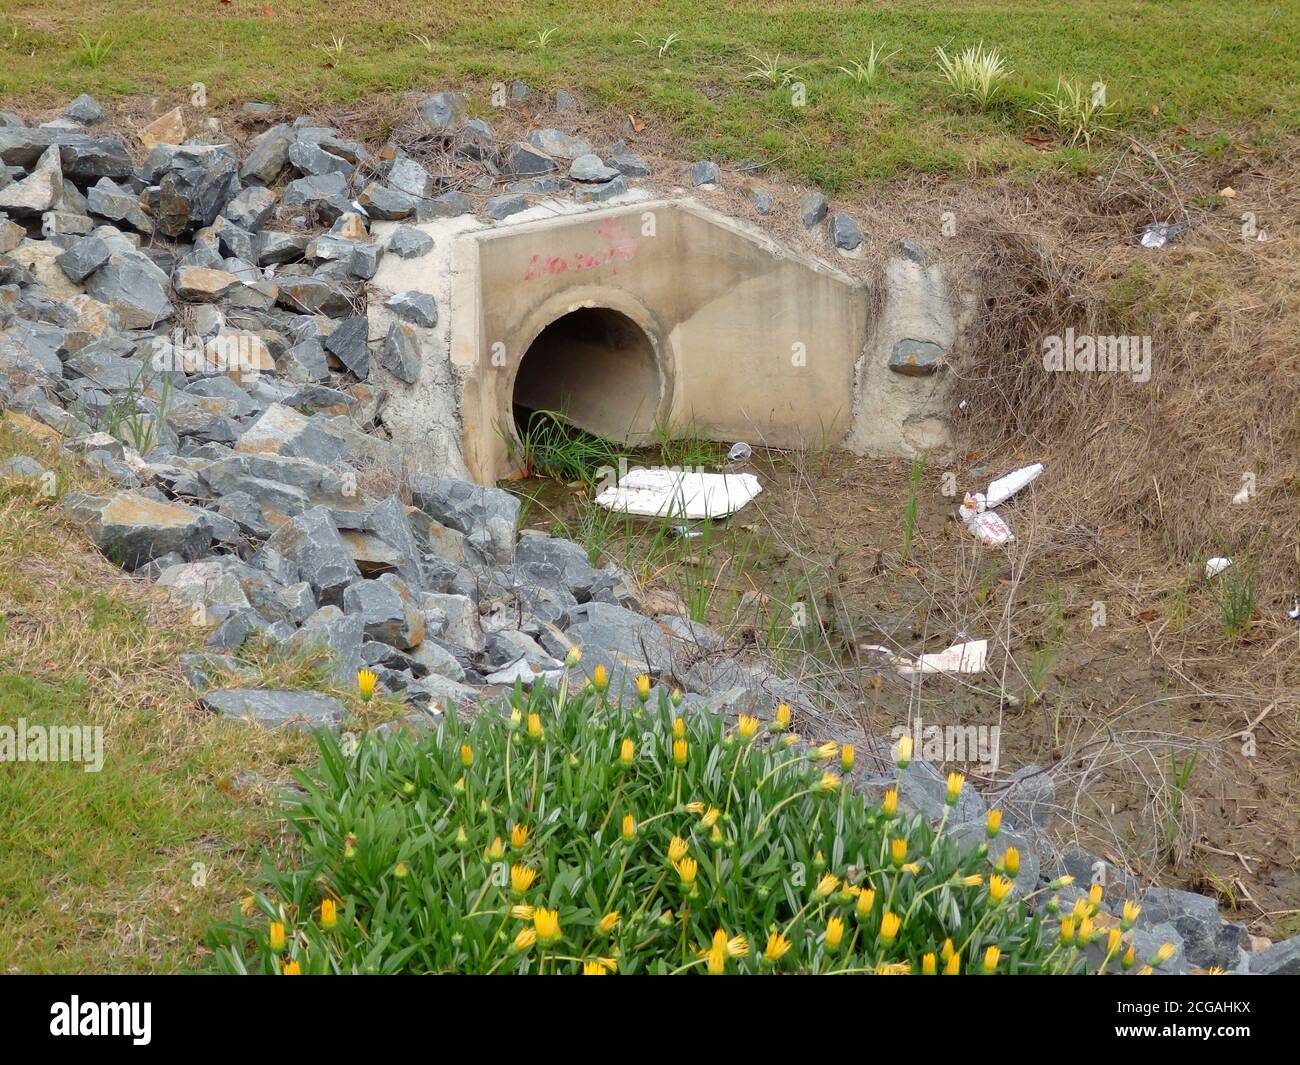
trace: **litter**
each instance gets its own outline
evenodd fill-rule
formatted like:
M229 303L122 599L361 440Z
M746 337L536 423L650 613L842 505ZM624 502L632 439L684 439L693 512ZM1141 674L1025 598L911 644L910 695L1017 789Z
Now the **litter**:
M1040 476L1046 467L1041 463L1035 463L1011 472L989 483L986 493L968 493L959 507L959 515L971 533L983 544L997 546L1015 541L1015 537L1010 528L1003 519L989 509L997 506L1009 499Z
M1015 535L1003 519L995 513L987 511L976 515L966 523L968 530L982 543L989 546L1000 546L1015 541Z
M996 507L1010 498L1036 479L1043 473L1045 468L1042 463L1035 463L1012 472L990 483L986 495L986 504L988 508Z
M487 683L497 685L512 685L518 680L526 687L530 687L538 680L548 683L556 682L563 676L564 670L534 670L524 656L485 677Z
M1288 612L1288 616L1294 620L1300 620L1300 595L1293 596L1293 606Z
M1217 576L1232 565L1232 560L1224 557L1215 557L1207 560L1205 566L1205 575L1208 580Z
M957 643L940 652L924 654L917 657L896 654L885 647L877 645L862 645L859 650L883 652L888 655L896 670L903 675L946 673L958 673L967 674L983 672L987 666L988 640L974 640Z
M1143 247L1155 249L1162 247L1176 239L1184 232L1185 226L1181 223L1150 223L1143 230L1139 241Z
M606 489L596 496L595 504L609 510L650 517L671 517L687 521L724 517L739 511L762 491L757 478L751 474L696 473L666 469L633 469L616 485Z
M734 444L728 452L728 460L734 462L748 462L752 457L752 448L745 442L741 441Z

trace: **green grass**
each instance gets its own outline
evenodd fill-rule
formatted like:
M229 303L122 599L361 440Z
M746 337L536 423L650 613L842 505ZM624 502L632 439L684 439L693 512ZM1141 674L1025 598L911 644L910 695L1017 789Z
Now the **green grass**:
M60 105L83 90L106 99L138 92L188 98L191 84L203 81L214 107L257 97L294 106L346 106L378 94L472 86L484 111L492 82L520 79L537 89L577 91L592 105L645 117L654 134L668 134L683 152L725 160L776 159L787 172L833 189L880 181L898 172L1042 171L1067 165L1071 152L1038 152L1022 140L1042 125L1029 111L1064 78L1086 85L1103 80L1118 108L1112 126L1152 140L1171 140L1182 126L1197 136L1252 137L1257 148L1300 125L1300 25L1290 4L1232 0L1209 5L1193 0L1046 0L1023 10L985 0L922 0L885 6L821 0L781 0L723 5L694 0L649 0L631 11L556 0L469 0L413 6L393 0L245 0L178 7L132 0L108 0L74 10L55 0L4 0L0 5L0 96L10 108L26 102ZM981 42L1000 51L1012 73L987 112L953 104L933 59L940 46L951 54ZM867 87L841 71L870 56L873 41L889 44L888 74ZM113 39L129 24L131 35L90 65L81 40ZM781 57L774 81L747 77L756 56ZM806 86L807 106L796 107L782 77L791 67ZM675 36L664 54L644 43ZM1100 154L1084 165L1104 168Z

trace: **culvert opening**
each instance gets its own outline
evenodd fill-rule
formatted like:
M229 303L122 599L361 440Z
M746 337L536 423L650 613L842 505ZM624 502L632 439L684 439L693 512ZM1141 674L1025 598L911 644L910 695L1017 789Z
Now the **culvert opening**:
M582 308L559 317L541 331L525 353L517 371L512 398L516 428L523 439L538 412L556 412L575 427L608 440L622 442L644 441L652 435L662 389L661 373L655 348L647 334L628 316L609 308Z

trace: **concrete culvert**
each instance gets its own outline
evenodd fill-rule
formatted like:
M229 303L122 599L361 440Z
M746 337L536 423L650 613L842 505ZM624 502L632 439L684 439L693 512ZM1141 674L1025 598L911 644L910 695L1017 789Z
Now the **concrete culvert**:
M645 332L629 317L610 308L588 307L568 312L546 326L529 346L518 367L512 395L516 428L522 435L532 412L542 410L560 412L576 427L613 441L643 441L652 434L664 383L656 348Z

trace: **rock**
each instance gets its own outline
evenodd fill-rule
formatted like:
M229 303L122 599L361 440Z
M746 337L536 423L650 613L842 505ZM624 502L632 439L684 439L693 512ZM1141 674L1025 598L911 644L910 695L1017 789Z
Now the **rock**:
M238 279L232 274L225 271L194 266L180 266L173 275L172 283L177 295L184 300L196 302L212 302L218 300L238 284Z
M371 182L358 197L357 201L366 211L371 218L386 220L400 220L413 215L419 203L419 198L402 191L385 187Z
M283 276L279 278L278 302L292 310L307 314L321 314L331 317L340 318L350 313L352 306L350 295L341 283L320 278Z
M928 258L923 248L915 241L905 238L899 241L899 250L904 257L919 265L924 266L928 265Z
M210 531L203 512L180 504L160 502L138 492L122 491L111 497L70 496L65 501L74 521L80 525L109 559L129 570L135 570L149 561L173 552L184 559L192 560L206 553L211 542Z
M261 229L273 211L276 201L276 195L270 190L261 186L249 186L239 192L226 203L221 213L237 226L248 232L256 232Z
M348 180L356 170L355 166L346 160L323 149L317 144L301 141L296 141L290 145L288 152L289 164L305 176L317 176L329 174L339 174Z
M1141 898L1142 911L1138 922L1144 926L1168 922L1175 927L1184 940L1187 961L1193 966L1204 967L1218 966L1227 969L1235 968L1238 962L1238 951L1249 945L1248 933L1242 926L1223 922L1219 915L1216 902L1208 897L1167 887L1150 887Z
M43 466L30 456L18 455L0 462L0 481L32 481L39 480L46 472Z
M452 129L465 114L466 99L461 93L441 92L425 99L418 107L418 114L425 124L435 131L446 131Z
M245 665L232 655L210 652L191 652L182 654L177 659L191 688L200 694L222 686L232 680L247 684L256 682L258 675L257 671Z
M620 171L613 167L607 166L599 156L594 154L585 154L574 159L569 171L569 175L573 180L588 182L606 182L619 175Z
M347 319L339 324L324 340L324 346L327 352L339 360L343 367L363 381L369 375L368 318L364 315L358 315Z
M435 186L433 179L426 169L416 161L405 156L401 156L394 160L387 175L386 182L389 187L418 199L424 199L432 196Z
M610 166L626 177L648 177L651 172L649 165L639 156L629 153L611 155L608 161Z
M1300 935L1277 943L1251 956L1248 971L1253 975L1300 975Z
M459 190L453 190L439 196L430 201L423 201L417 206L416 221L422 224L441 218L455 217L472 212L473 206L467 195Z
M712 161L699 161L691 165L689 172L689 178L692 185L696 187L720 184L720 173L717 164Z
M409 652L424 640L425 631L423 617L416 607L411 591L401 579L391 573L374 580L361 579L348 586L343 595L343 608L346 614L360 617L367 637Z
M124 144L117 137L92 137L83 133L58 129L36 129L0 127L0 163L31 169L51 145L58 146L61 166L64 176L88 183L102 177L127 178L133 173L133 164Z
M363 623L360 617L344 615L338 607L331 605L319 608L288 641L287 652L307 662L325 666L341 684L351 686L356 684L356 674L362 663L360 649L364 641Z
M5 217L0 216L0 255L7 254L16 248L26 237L26 229Z
M340 216L352 210L352 204L348 194L346 177L338 173L327 173L320 175L304 177L290 182L285 188L281 197L281 203L286 207L305 207L332 222Z
M839 249L846 251L852 251L858 248L862 241L861 233L853 218L843 212L835 212L830 219L830 234L833 244Z
M535 176L557 170L557 164L552 157L534 146L522 143L515 143L504 151L501 168L503 174L521 177Z
M254 243L257 264L261 266L294 262L302 258L311 239L306 235L271 231L262 231L257 234Z
M574 199L579 203L596 202L604 202L628 191L628 186L625 178L619 175L601 185L583 187L575 190Z
M95 229L95 223L89 216L61 210L53 210L43 213L41 225L42 234L48 239L58 236L87 236Z
M457 154L465 158L480 161L490 161L496 156L496 147L492 129L486 121L479 119L473 119L466 122L457 139Z
M490 219L499 221L528 208L528 203L525 197L521 195L503 195L490 198L485 203L484 210Z
M439 522L465 535L468 540L496 562L509 565L514 553L515 534L520 506L518 498L500 489L452 479L416 474L411 479L411 495L414 505Z
M51 146L40 157L39 161L26 178L0 187L0 210L20 215L39 215L58 206L62 200L63 178L58 147Z
M385 370L405 383L412 384L418 379L421 363L421 357L418 334L412 326L402 322L393 322L390 327L380 354L380 361Z
M323 428L316 419L306 417L289 407L276 403L268 407L258 420L241 436L235 447L236 452L273 454L308 459L326 466L343 458L347 452L346 442L339 436Z
M105 176L87 192L88 209L94 214L112 221L129 225L140 233L151 234L155 228L153 222L142 208L138 196Z
M81 283L94 271L108 262L111 252L107 244L99 237L90 236L78 240L58 256L56 261L63 272L74 283Z
M323 507L315 507L294 517L278 528L262 550L270 549L295 566L298 578L310 584L319 601L331 605L339 603L347 586L359 577L360 573L328 510Z
M827 216L828 208L827 198L821 192L813 190L807 193L800 199L798 207L800 217L805 229L811 230Z
M217 224L219 235L232 252L247 260L252 258L252 235L232 221L218 219L223 209L239 189L237 162L231 154L218 151L198 154L192 165L179 165L165 172L160 178L154 212L159 231L165 235L176 238L189 229ZM242 238L243 243L236 245L230 243L236 233Z
M433 238L412 226L401 225L394 230L387 247L389 252L403 259L418 258L432 251L434 244Z
M1013 824L1019 827L1046 827L1055 810L1055 787L1053 779L1049 772L1031 764L1012 773L1007 787L998 796L993 805L1002 809Z
M552 127L534 130L529 134L528 141L531 145L542 150L545 154L553 158L573 160L581 156L592 154L592 147L585 141Z
M304 382L329 382L331 376L324 347L319 340L309 339L295 346L285 353L279 363L279 371L291 381Z
M396 294L384 303L398 318L415 325L427 328L431 328L437 324L438 316L436 301L431 294L412 290Z
M905 338L895 343L888 363L889 369L904 376L915 377L923 377L933 375L946 365L946 352L943 347L930 341Z
M273 185L288 165L289 149L294 139L294 130L289 125L277 125L266 131L261 135L248 155L240 172L242 182L267 186Z
M337 732L348 715L347 707L337 699L319 692L257 689L228 689L206 693L200 699L200 705L207 710L228 718L243 720L270 728L286 727L294 731L309 732L319 728Z
M84 125L94 125L104 122L108 117L96 100L87 94L82 94L72 101L63 111L64 115Z
M146 150L152 149L156 146L162 144L178 145L183 143L186 137L186 129L182 109L178 107L161 116L138 131L137 135Z
M514 565L517 572L534 578L536 584L547 584L545 571L548 567L558 579L560 585L581 603L590 598L593 589L606 576L591 566L586 549L570 540L529 532L520 536L514 555Z

